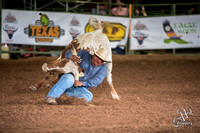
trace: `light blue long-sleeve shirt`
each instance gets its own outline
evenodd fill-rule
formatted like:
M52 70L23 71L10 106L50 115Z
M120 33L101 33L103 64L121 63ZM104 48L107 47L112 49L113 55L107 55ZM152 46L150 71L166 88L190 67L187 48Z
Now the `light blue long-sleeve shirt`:
M104 79L106 75L107 71L107 67L103 64L99 66L93 66L91 62L92 55L88 53L88 52L84 50L80 50L78 53L78 55L82 60L80 64L79 64L82 69L83 67L84 71L84 76L79 78L79 82L80 80L86 88L89 89L92 87L97 87ZM69 50L65 52L65 57L69 59L72 54L70 50Z

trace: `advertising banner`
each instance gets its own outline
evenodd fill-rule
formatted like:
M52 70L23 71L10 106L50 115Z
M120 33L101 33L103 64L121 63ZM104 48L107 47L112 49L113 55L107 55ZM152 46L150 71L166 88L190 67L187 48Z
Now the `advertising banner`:
M193 15L189 16L180 16L164 17L144 18L134 18L132 19L131 30L131 38L130 49L133 50L157 49L163 49L184 48L191 48L200 47L200 15Z
M94 15L88 15L69 13L41 12L43 11L30 11L10 10L6 10L2 9L2 18L1 22L2 26L1 33L2 31L2 43L14 44L33 45L37 45L60 46L65 46L69 44L72 40L80 34L93 31L94 30L88 23L88 18L91 16L97 17L99 19L104 22L105 21L110 23L104 27L103 31L108 37L111 43L111 47L114 48L118 45L126 45L128 38L129 21L127 18L119 17L100 16Z

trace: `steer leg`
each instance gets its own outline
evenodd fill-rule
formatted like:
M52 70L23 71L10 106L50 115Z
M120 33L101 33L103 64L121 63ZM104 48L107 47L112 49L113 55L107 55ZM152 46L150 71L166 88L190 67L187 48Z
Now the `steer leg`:
M111 94L113 99L115 99L120 100L120 99L115 89L114 88L112 81L112 77L107 77L107 80L111 89ZM108 79L109 78L111 79Z
M64 73L59 73L61 74L58 74L54 80L50 83L48 87L50 87L50 88L57 83L63 74Z
M38 84L33 85L32 84L29 88L35 92L37 92L38 88L40 88L45 82L46 81L50 78L51 74L49 72L48 75L37 83Z
M111 94L113 99L115 99L120 100L120 99L117 93L114 88L112 81L112 73L111 75L112 69L112 63L106 63L106 65L108 69L107 68L107 73L106 78L107 76L107 82L108 82L111 89Z

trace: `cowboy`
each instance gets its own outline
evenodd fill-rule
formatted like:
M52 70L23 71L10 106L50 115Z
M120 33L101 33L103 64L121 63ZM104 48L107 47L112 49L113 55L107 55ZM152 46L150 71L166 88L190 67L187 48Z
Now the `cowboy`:
M64 93L69 97L75 97L79 99L83 99L87 103L91 101L93 97L92 93L88 90L92 87L97 87L104 79L107 73L107 68L105 64L111 62L107 60L108 55L107 51L103 48L101 48L93 55L89 54L88 52L84 50L80 50L77 56L72 54L70 50L69 50L65 52L65 56L67 59L71 59L75 64L79 64L80 68L84 68L84 76L79 78L79 80L75 80L73 74L71 73L67 73L62 75L59 81L52 87L47 96L46 104L56 105L57 104L56 99L58 98Z

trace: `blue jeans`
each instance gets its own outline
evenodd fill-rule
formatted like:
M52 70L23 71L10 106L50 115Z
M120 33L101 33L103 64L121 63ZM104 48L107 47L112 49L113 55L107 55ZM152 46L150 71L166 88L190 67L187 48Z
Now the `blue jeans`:
M82 86L80 87L74 87L73 85L75 81L74 77L73 75L68 73L69 74L63 74L58 82L52 87L47 96L47 98L49 97L58 98L64 93L68 96L70 97L83 98L87 99L87 102L90 102L92 100L93 96L91 92L89 90Z

